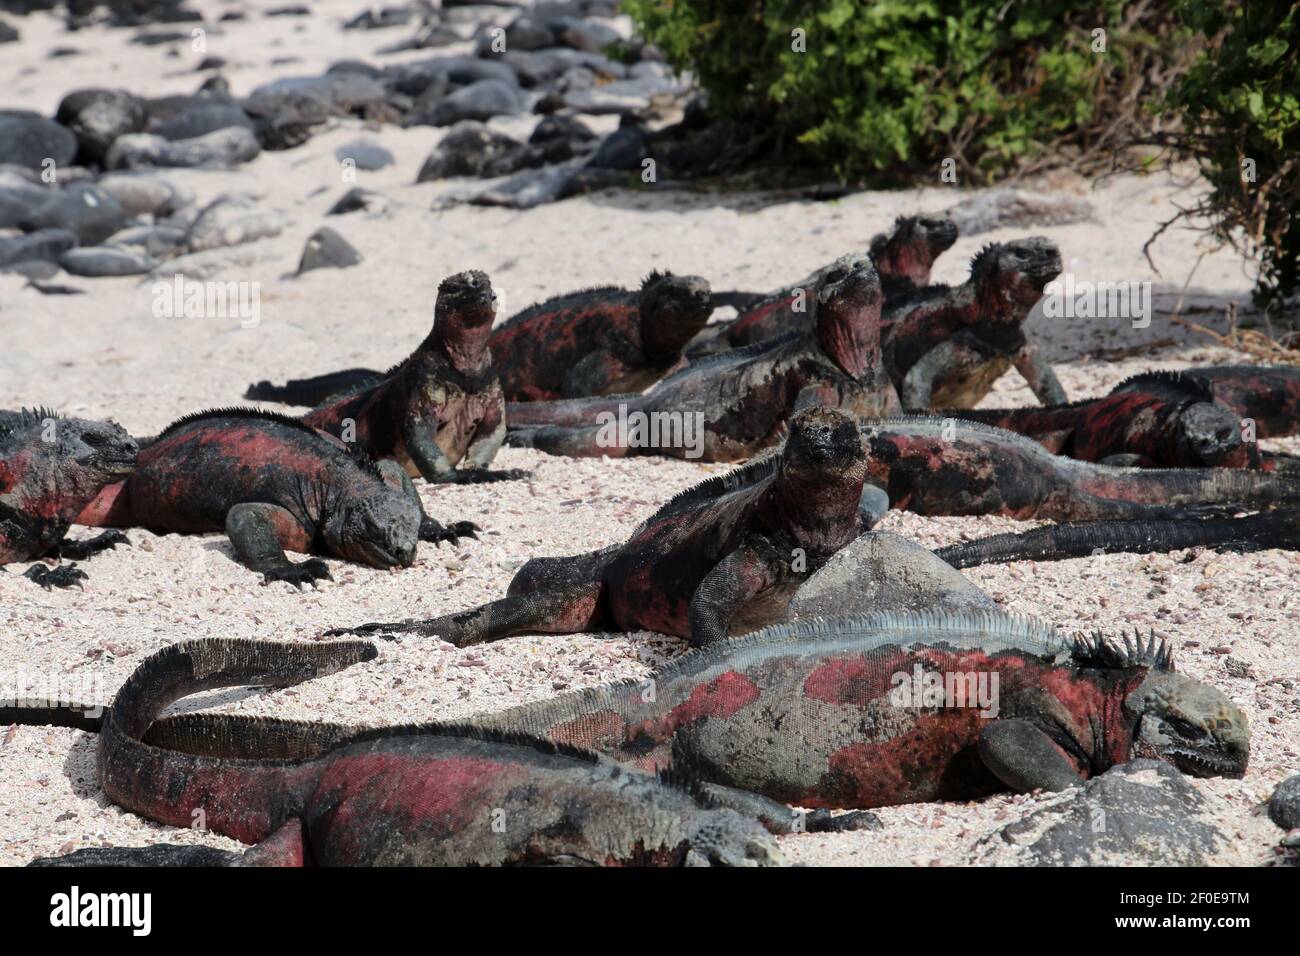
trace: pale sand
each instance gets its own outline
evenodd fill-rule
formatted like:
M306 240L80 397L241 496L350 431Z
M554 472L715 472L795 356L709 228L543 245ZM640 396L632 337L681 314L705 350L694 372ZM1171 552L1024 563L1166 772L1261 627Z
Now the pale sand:
M385 128L372 134L398 157L394 168L358 175L357 184L385 192L399 203L390 218L322 217L346 188L332 150L362 133L360 124L342 124L293 151L267 154L234 172L167 172L205 200L229 190L253 191L295 219L282 236L234 251L250 261L219 278L261 283L261 326L242 330L235 319L155 319L150 279L63 280L89 290L84 297L42 297L13 276L0 276L5 348L0 351L0 408L44 403L71 415L114 417L135 434L150 434L187 411L236 403L249 381L397 361L427 332L437 281L458 269L485 269L511 312L541 297L599 283L634 283L653 268L703 274L719 289L774 287L864 243L901 213L942 210L958 198L950 188L861 194L821 205L779 195L693 193L663 188L599 194L525 212L462 207L430 213L433 199L477 184L410 185L442 130ZM487 529L481 540L455 548L421 545L417 567L390 574L331 560L335 581L306 594L256 583L221 536L185 537L128 532L134 545L86 563L87 590L45 593L14 573L0 574L0 669L96 680L106 696L151 652L173 641L204 636L312 639L329 626L457 611L503 594L512 572L529 556L573 553L618 541L666 497L723 467L651 459L570 461L507 448L497 463L534 469L534 480L476 488L421 488L430 512L441 519L472 519ZM1219 687L1248 713L1253 732L1251 769L1243 781L1195 781L1202 791L1222 798L1222 824L1238 843L1222 862L1264 861L1280 834L1258 811L1274 785L1300 766L1300 605L1295 594L1300 554L1269 552L1246 556L1110 556L1070 562L976 569L967 573L1012 610L1039 615L1067 629L1154 628L1174 641L1182 669ZM521 639L460 651L430 641L383 642L378 660L306 686L272 693L232 691L203 699L233 711L378 724L465 716L616 678L637 676L686 648L681 640L644 634ZM961 282L970 256L984 243L1041 231L1060 243L1068 270L1081 279L1152 280L1159 308L1150 328L1135 331L1124 320L1034 320L1031 329L1046 345L1072 398L1096 395L1138 370L1242 360L1240 356L1192 341L1165 319L1199 250L1194 233L1171 231L1155 247L1163 277L1150 272L1140 248L1158 223L1195 198L1197 187L1125 175L1092 191L1064 176L1045 185L1090 198L1100 221L1058 228L1005 230L963 239L939 261L935 280ZM0 862L11 864L80 847L170 841L236 846L224 838L160 827L106 805L93 777L94 737L66 730L17 727L0 736ZM0 106L53 110L62 94L81 85L122 85L141 93L186 92L196 88L195 54L169 61L159 50L124 46L131 32L94 29L69 36L32 17L15 20L25 39L0 55ZM1005 797L974 805L910 806L881 810L884 832L785 838L790 857L805 863L938 864L1015 861L1010 849L982 847L982 837L1052 797ZM237 94L276 76L314 73L342 56L363 58L404 31L342 34L320 14L311 21L250 19L209 38L207 50L247 65L226 72ZM328 221L366 256L361 267L288 279L309 232ZM894 513L882 525L931 546L1016 527L1004 519L929 519ZM1220 250L1199 265L1190 300L1218 308L1249 292L1242 259ZM1183 344L1113 364L1086 359L1083 353L1171 337ZM1013 372L985 404L1024 404L1032 399ZM45 48L59 43L84 48L82 57L46 62ZM314 4L340 21L360 4ZM305 59L301 65L270 67L269 59L289 52ZM499 125L526 135L528 118ZM1300 453L1295 439L1269 445Z

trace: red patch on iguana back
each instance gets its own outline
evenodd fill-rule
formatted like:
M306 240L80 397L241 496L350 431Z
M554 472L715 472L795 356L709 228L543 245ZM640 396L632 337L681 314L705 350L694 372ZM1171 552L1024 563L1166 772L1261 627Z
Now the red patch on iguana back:
M636 724L629 728L629 739L644 733L658 740L667 739L681 726L709 717L722 718L729 717L758 699L761 693L756 684L739 671L727 671L708 682L695 687L687 700L675 706L661 717Z

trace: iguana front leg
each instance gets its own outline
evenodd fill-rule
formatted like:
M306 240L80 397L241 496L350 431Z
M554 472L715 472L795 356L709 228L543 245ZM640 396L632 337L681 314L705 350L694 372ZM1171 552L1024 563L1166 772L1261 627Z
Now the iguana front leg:
M721 806L732 809L745 816L757 818L769 832L779 835L805 832L810 833L841 832L869 829L881 829L882 823L877 815L867 811L853 811L833 815L828 811L820 809L811 811L796 810L784 804L754 792L713 783L701 783L700 787Z
M504 395L501 395L494 410L485 416L478 424L461 466L457 471L454 480L458 483L484 483L508 480L520 480L530 478L532 473L522 469L489 469L488 467L504 443L507 433Z
M577 398L602 395L609 389L611 383L628 373L628 366L607 349L602 349L587 354L566 373L562 387L563 398Z
M731 620L738 611L764 591L778 583L784 575L770 550L747 542L723 558L701 581L691 599L688 612L693 646L701 647L728 637Z
M423 479L432 483L448 482L454 480L456 469L452 463L435 440L436 423L429 423L415 416L411 416L403 425L403 435L406 451Z
M1000 780L1015 792L1025 793L1037 789L1060 791L1081 783L1082 779L1076 767L1061 748L1033 723L1022 719L1003 719L988 724L981 733L978 751L985 765Z
M287 509L265 503L240 503L231 508L226 517L226 532L241 562L255 571L262 573L264 582L285 581L296 586L308 585L319 579L332 579L326 562L314 558L302 563L290 562L285 553L285 547L305 553L310 549L313 536Z
M905 374L899 392L900 400L905 410L922 410L930 408L935 387L940 376L957 367L972 364L981 358L973 350L949 340L939 344L919 358Z
M1026 343L1013 358L1013 365L1029 386L1042 405L1051 405L1067 403L1068 399L1064 389L1051 366L1033 343Z

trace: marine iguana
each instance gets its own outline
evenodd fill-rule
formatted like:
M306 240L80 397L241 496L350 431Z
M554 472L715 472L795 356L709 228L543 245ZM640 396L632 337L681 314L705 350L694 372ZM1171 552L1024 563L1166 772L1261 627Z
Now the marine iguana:
M726 292L714 294L713 306L732 305L740 313L734 320L710 324L688 347L687 354L693 358L725 348L740 347L780 336L803 322L809 309L815 306L815 292L827 272L834 268L834 264L816 270L801 281L771 293ZM914 216L897 218L892 231L874 236L867 251L879 274L886 309L901 297L917 292L928 285L934 260L953 245L957 237L957 226L952 220Z
M815 808L866 808L933 800L972 800L1000 790L1062 789L1139 755L1166 760L1193 776L1241 775L1247 767L1249 739L1245 715L1216 689L1175 673L1171 653L1162 642L1082 636L1067 641L1048 624L997 612L912 612L843 617L780 625L688 653L645 678L579 691L476 718L475 724L524 732L595 750L645 769L671 768L718 786L753 792L774 800Z
M126 541L121 532L107 532L90 541L68 541L63 538L82 510L106 486L129 474L136 462L138 444L116 423L63 417L47 409L26 409L18 411L0 411L0 564L57 556L77 561ZM52 568L37 564L23 575L45 588L73 586L87 579L85 573L74 564Z
M1100 521L1051 525L1017 533L1005 533L947 546L934 552L957 569L993 563L1006 563L1023 560L1054 561L1112 553L1149 553L1201 548L1242 553L1268 549L1300 550L1300 510L1282 510L1238 517L1152 521Z
M1006 409L957 409L937 411L933 414L980 422L1031 437L1051 452L1084 461L1150 467L1201 467L1260 468L1261 460L1257 445L1243 440L1240 415L1215 401L1212 390L1201 382L1174 371L1141 374L1120 384L1105 397L1047 406Z
M325 553L381 568L412 565L418 539L453 536L464 532L459 524L449 532L436 523L422 521L422 509L409 481L392 462L377 463L350 452L334 440L298 420L254 409L221 409L188 415L170 425L139 455L137 467L126 479L107 487L78 515L78 523L104 527L143 527L161 532L198 533L225 530L240 560L263 575L264 582L283 581L299 585L330 577L326 563L318 558L295 564L286 558L285 550Z
M724 476L711 478L677 495L639 526L624 543L570 557L531 559L515 574L505 597L475 609L421 622L369 624L328 633L409 633L439 637L461 647L524 633L558 634L605 630L630 631L645 629L679 636L701 646L779 619L798 585L861 532L856 512L867 467L856 423L838 412L817 405L795 416L785 448Z
M1061 255L1055 244L1042 236L986 246L972 260L970 278L959 287L933 286L898 304L891 305L882 318L883 358L905 408L974 407L988 392L994 383L1013 364L1043 404L1064 403L1068 398L1048 363L1026 338L1021 326L1049 282L1062 271Z
M929 414L886 418L863 423L861 429L868 448L868 482L863 495L864 520L873 523L890 507L926 515L1000 515L1058 521L1196 517L1237 510L1257 510L1300 504L1300 479L1288 475L1221 468L1148 469L1104 466L1051 454L1036 441L993 426Z
M709 286L704 278L653 272L636 291L612 286L587 289L552 298L523 310L492 331L488 343L507 400L522 402L640 391L659 380L679 362L683 345L704 325L710 313ZM368 369L351 369L310 378L290 381L283 388L264 381L250 387L245 398L302 404L317 403L363 384L372 384L382 373Z
M365 450L372 458L397 461L410 476L440 483L472 483L527 477L521 470L494 471L487 468L505 437L505 401L486 341L496 312L496 297L486 273L468 270L443 280L439 287L433 327L426 339L408 358L376 380L371 380L324 402L301 418L308 425Z
M1207 389L1216 403L1231 409L1239 418L1254 421L1256 437L1265 438L1286 436L1300 432L1300 368L1289 366L1259 366L1239 365L1190 368L1174 374L1183 379ZM1145 389L1149 387L1147 379L1167 376L1171 373L1152 372L1130 378L1115 388L1112 393Z
M808 404L825 404L858 418L886 414L897 408L897 397L880 362L879 331L881 296L879 280L869 257L847 255L826 275L819 289L816 327L765 343L716 355L687 366L642 394L551 402L511 403L506 414L511 430L507 443L575 457L653 454L715 462L734 461L750 457L780 440L792 413Z
M638 773L580 749L516 735L451 725L406 726L367 730L259 718L230 721L219 716L192 715L167 727L165 740L147 736L162 710L173 701L207 689L248 684L288 686L376 657L373 644L351 641L320 645L210 639L173 644L144 661L121 688L100 732L97 764L105 795L119 806L159 822L188 828L200 813L206 829L254 845L253 853L205 860L206 854L166 846L110 851L90 850L42 861L46 864L211 862L270 865L493 865L558 863L608 865L778 865L784 862L775 842L756 820L718 806L679 776Z
M711 313L709 283L701 277L653 272L635 292L616 287L599 287L556 297L527 308L493 330L489 343L509 402L523 402L638 392L658 381L681 360L682 348L702 327Z

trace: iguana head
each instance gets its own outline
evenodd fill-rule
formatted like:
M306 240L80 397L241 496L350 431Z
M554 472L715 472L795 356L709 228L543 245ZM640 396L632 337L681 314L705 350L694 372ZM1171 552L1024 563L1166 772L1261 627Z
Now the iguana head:
M34 467L32 473L38 480L56 483L60 489L80 488L94 490L130 474L135 467L139 449L135 440L114 422L61 417L48 410L34 409L0 415L0 452L7 456L21 449L28 455L32 467L38 462L48 463L45 467Z
M1177 459L1180 465L1211 467L1238 463L1244 445L1238 416L1226 407L1213 402L1198 402L1185 407L1179 414L1175 432Z
M488 358L487 343L497 311L497 299L486 272L472 270L455 274L443 280L439 287L435 311L434 326L430 337L435 340L457 369L468 370L479 367Z
M326 522L324 532L327 544L333 552L352 561L380 568L409 567L414 563L422 516L419 503L400 490L386 485L368 494L346 499Z
M867 455L861 434L854 420L836 410L816 404L800 412L790 421L790 433L782 452L779 477L779 495L786 528L801 546L820 553L835 551L858 534L857 510L867 469Z
M683 276L654 272L643 281L639 298L640 328L642 345L647 355L653 358L674 358L686 343L692 339L706 323L711 313L711 288L707 280L698 276Z
M980 299L998 311L994 317L1004 315L1007 303L1027 310L1040 299L1047 284L1062 272L1062 259L1057 245L1045 237L1032 237L999 244L990 244L980 251L972 262L971 279L978 287ZM1006 317L1019 321L1025 316L1017 312Z
M1148 641L1124 639L1122 643L1105 639L1083 640L1074 655L1096 665L1118 669L1145 669L1145 676L1123 699L1123 713L1134 728L1130 756L1165 760L1192 776L1243 776L1249 758L1249 729L1245 714L1216 688L1175 672L1172 655L1166 644L1152 636Z
M934 260L955 243L958 233L957 224L950 219L914 216L897 218L892 232L876 237L871 244L870 254L880 275L898 279L907 279L914 285L920 287L928 284Z
M880 322L883 299L879 276L870 257L866 255L847 255L837 260L823 275L818 291L816 317L817 337L822 349L846 374L855 379L879 366L881 358Z

